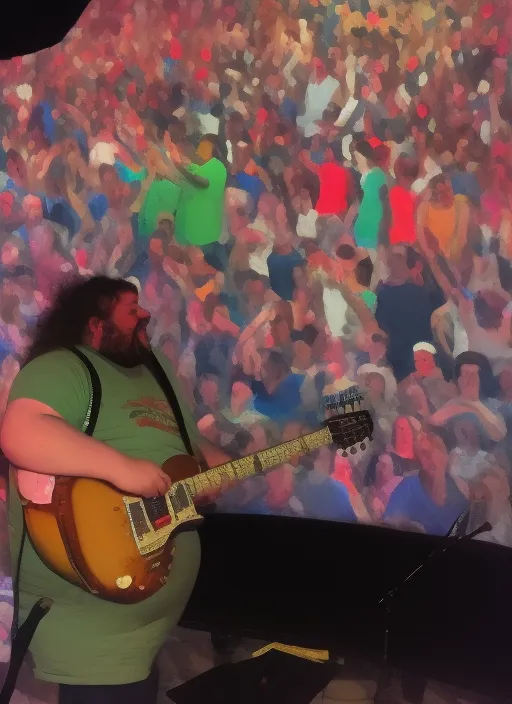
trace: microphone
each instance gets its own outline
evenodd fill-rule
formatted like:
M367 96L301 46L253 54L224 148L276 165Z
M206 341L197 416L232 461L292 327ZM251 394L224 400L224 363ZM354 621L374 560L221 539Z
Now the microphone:
M492 531L493 527L487 520L479 527L470 533L464 536L462 536L457 540L468 540L473 538L483 533L487 532Z
M459 542L469 540L481 534L492 530L493 526L487 521L469 534L456 537L456 533L469 514L469 508L459 517L439 546L430 552L425 559L396 586L390 590L378 601L378 605L383 605L386 612L383 649L383 659L374 702L389 701L386 694L392 680L392 672L389 666L388 659L389 641L391 626L392 602L402 589L406 587L433 559L451 549L456 549Z
M467 510L456 522L456 524L444 539L440 546L431 551L421 563L409 574L404 578L400 584L390 590L379 600L378 604L385 604L389 609L389 600L396 596L396 594L412 580L418 573L422 571L431 560L451 549L455 549L459 542L463 541L467 541L481 534L492 530L493 526L487 521L469 534L460 536L453 540L453 533L460 525L463 518L467 517Z

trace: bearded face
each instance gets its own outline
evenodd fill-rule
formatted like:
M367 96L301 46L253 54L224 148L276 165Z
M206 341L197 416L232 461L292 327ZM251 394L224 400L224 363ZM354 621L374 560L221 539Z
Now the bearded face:
M137 295L129 293L121 296L107 319L102 322L95 346L102 355L111 361L125 367L133 367L142 364L150 349L149 339L147 333L147 327L150 321L150 314L139 306Z
M111 319L104 322L103 336L98 351L105 357L111 361L121 366L131 368L143 363L149 349L149 343L146 330L148 321L141 321L131 333L122 331Z

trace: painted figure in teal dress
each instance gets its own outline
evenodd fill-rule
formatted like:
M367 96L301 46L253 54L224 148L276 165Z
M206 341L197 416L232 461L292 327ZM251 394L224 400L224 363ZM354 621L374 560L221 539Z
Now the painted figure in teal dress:
M380 144L369 152L364 150L360 153L365 157L369 170L361 176L361 186L363 194L354 228L354 235L357 246L367 249L376 250L379 243L379 236L383 215L382 189L387 186L387 177L386 170L389 159L389 150L386 145Z

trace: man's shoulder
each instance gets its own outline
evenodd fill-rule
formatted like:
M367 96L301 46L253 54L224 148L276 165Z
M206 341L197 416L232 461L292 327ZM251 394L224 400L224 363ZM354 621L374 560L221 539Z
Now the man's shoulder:
M45 353L31 360L21 369L20 374L32 372L38 369L49 369L54 368L58 370L64 368L68 369L72 368L77 369L83 368L83 364L79 358L69 349L60 348Z
M88 372L84 364L71 351L64 349L58 349L41 355L25 364L15 378L10 391L9 403L20 398L34 398L38 401L41 394L45 397L52 397L79 389L81 393L86 393L89 386Z

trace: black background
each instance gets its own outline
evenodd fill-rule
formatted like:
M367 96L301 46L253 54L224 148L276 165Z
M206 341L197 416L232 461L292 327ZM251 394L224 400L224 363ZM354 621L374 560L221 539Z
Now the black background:
M443 544L443 539L377 527L277 517L220 515L207 515L200 531L204 554L198 582L182 622L186 625L331 650L336 654L380 661L383 652L385 611L378 603L382 596L401 581L436 548ZM388 655L393 664L413 672L497 697L512 695L512 592L512 549L475 541L451 542L447 550L432 560L394 599Z
M36 52L59 43L76 23L88 4L88 0L6 0L0 4L0 59L9 59L13 57ZM112 0L103 0L102 4L108 9L113 4Z

